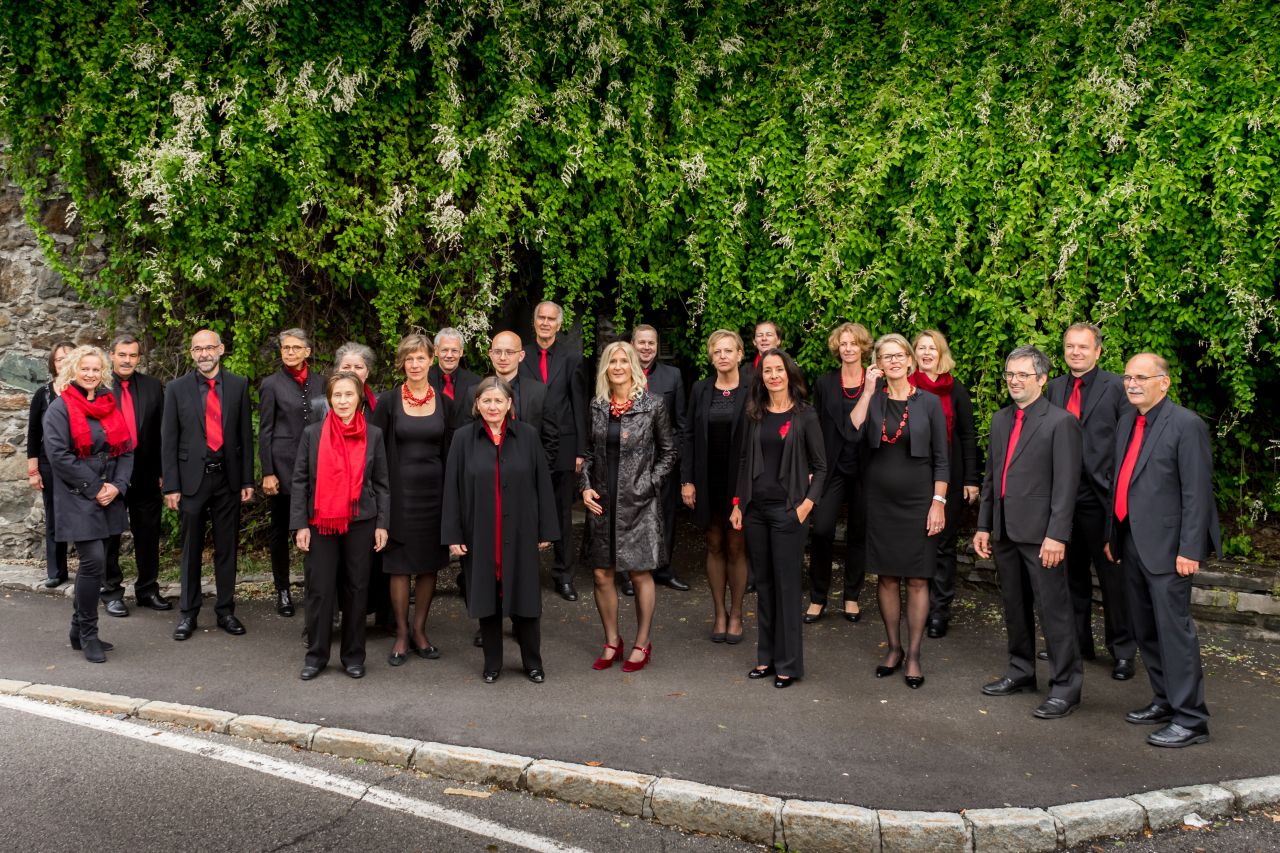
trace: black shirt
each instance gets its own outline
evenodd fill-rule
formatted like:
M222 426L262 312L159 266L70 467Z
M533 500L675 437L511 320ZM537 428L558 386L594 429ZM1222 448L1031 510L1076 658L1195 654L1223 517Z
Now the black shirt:
M785 435L789 430L795 409L789 409L783 413L765 412L760 427L760 444L763 457L763 468L755 477L753 483L753 499L768 502L785 503L787 496L785 487L781 480L781 464Z

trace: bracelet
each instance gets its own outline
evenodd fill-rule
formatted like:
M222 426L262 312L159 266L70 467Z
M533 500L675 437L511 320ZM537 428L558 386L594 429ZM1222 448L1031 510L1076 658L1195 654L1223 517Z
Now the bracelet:
M732 498L732 506L736 507L740 505L740 498L736 496Z
M940 503L945 506L947 503L947 499L943 496L936 494L932 496L932 500Z

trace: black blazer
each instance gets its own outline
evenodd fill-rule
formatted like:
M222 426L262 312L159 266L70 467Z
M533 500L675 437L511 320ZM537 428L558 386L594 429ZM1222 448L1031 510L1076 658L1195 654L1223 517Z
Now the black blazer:
M388 529L390 539L400 542L404 531L414 520L405 517L403 501L399 499L403 494L404 485L395 431L395 423L398 418L407 417L402 408L402 381L378 395L375 411L368 416L370 426L376 427L381 431L389 470L390 510ZM442 472L448 459L450 442L453 436L451 402L437 390L436 401L445 420L445 430L440 453Z
M154 494L159 493L162 473L161 442L161 430L163 421L164 385L153 377L135 371L129 380L130 396L133 401L138 435L138 445L134 452L130 490L136 498L142 492ZM120 377L113 376L113 390L117 399L121 404Z
M711 522L712 507L710 503L709 457L709 422L712 397L719 392L715 387L717 373L695 382L691 389L686 426L680 437L680 483L692 483L695 488L694 520L699 527L706 528ZM733 400L735 413L729 460L741 460L745 421L743 414L747 392L747 374L740 369L738 386ZM725 486L726 493L733 495L737 486L737 466L729 465L729 481Z
M547 388L540 382L531 380L517 373L513 390L516 394L515 418L532 427L538 435L549 465L553 464L558 455L560 440L558 418L546 416Z
M453 374L454 384L454 397L452 402L453 424L455 429L473 419L474 390L482 377L460 365ZM433 364L428 370L428 381L439 393L443 394L444 382L444 373L438 364Z
M364 479L354 521L376 519L375 527L387 530L390 514L390 490L386 453L381 431L375 425L367 424ZM296 463L292 472L290 495L290 530L297 530L308 527L315 512L315 499L317 488L318 456L321 434L324 425L322 421L309 425L303 432L297 450Z
M1114 473L1113 454L1117 422L1122 414L1130 408L1125 395L1121 378L1115 374L1095 368L1092 376L1086 375L1087 388L1083 389L1080 421L1083 433L1083 472L1080 489L1091 489L1099 502L1105 506L1111 492ZM1065 409L1074 383L1070 373L1052 379L1047 383L1045 394L1053 404Z
M682 376L679 370L673 366L655 360L647 377L649 393L662 399L672 421L672 425L678 435L683 433L686 427L687 413L687 400Z
M791 429L784 444L779 475L787 494L786 510L792 511L806 498L817 504L824 492L827 473L827 465L821 429L815 409L805 404L796 404ZM763 468L764 461L759 436L760 422L745 416L746 425L740 458L736 494L744 513L751 503L753 483L756 473Z
M814 383L813 395L814 405L821 426L826 457L831 473L835 473L838 461L847 443L853 442L860 458L862 449L858 434L844 410L842 400L844 394L840 369L821 374Z
M1213 550L1221 554L1221 534L1212 481L1212 459L1208 429L1199 415L1166 399L1150 410L1141 448L1131 477L1128 495L1128 525L1144 565L1153 573L1174 573L1177 556L1203 562ZM1135 425L1137 410L1130 406L1117 423L1113 454L1113 469L1119 472ZM1114 521L1114 485L1107 504L1108 534L1114 556L1122 558L1121 525Z
M909 415L907 425L911 457L931 457L934 482L950 482L950 462L945 420L940 401L931 393L915 389L908 398ZM881 429L885 416L885 405L887 398L884 380L877 380L876 391L869 402L867 416L860 431L866 446L873 450L879 447L881 442Z
M574 471L576 457L585 456L588 437L588 403L591 395L588 391L589 381L581 354L572 352L563 339L559 339L548 351L548 372L546 410L554 413L558 421L559 446L552 467L553 471ZM519 367L521 377L542 383L540 368L541 351L536 342L525 346L525 356Z
M327 410L325 395L325 378L311 365L305 384L301 385L289 375L283 367L263 380L260 386L258 449L262 476L278 476L281 493L288 494L291 488L293 470L300 440L306 427L322 421Z
M204 477L206 446L203 377L194 370L166 384L164 391L163 416L161 433L164 492L192 495L199 489ZM247 379L220 368L222 383L223 473L229 487L234 493L253 485L253 435Z
M1077 419L1042 396L1024 409L1023 425L1009 465L1004 500L995 494L1004 473L1004 464L1015 419L1016 405L1006 406L993 415L990 432L990 444L979 512L978 531L991 532L993 539L1001 539L1006 532L1010 541L1036 545L1048 537L1064 543L1070 541L1081 468L1081 433Z
M26 446L28 459L36 458L43 479L47 479L51 469L43 444L43 418L50 404L57 398L50 382L35 391L30 403Z
M52 493L54 512L52 528L56 542L74 542L105 539L123 532L128 524L124 499L132 473L134 452L126 451L114 457L108 456L105 431L99 422L90 417L89 422L92 443L90 456L81 458L72 442L68 412L64 401L56 396L46 411L42 422L45 447L53 476L43 486ZM97 505L96 498L104 483L111 483L121 494L106 507ZM73 388L67 388L63 394L81 393Z

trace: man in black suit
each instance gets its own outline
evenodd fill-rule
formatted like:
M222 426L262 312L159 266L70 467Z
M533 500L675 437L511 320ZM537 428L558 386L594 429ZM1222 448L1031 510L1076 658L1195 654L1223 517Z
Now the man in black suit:
M201 604L201 560L204 543L206 514L211 519L213 532L217 625L228 633L240 636L246 630L234 614L240 505L253 497L253 438L247 380L219 367L225 349L217 333L204 328L192 337L191 353L196 369L166 385L161 436L163 481L166 505L180 514L182 543L181 618L174 632L174 640L187 640L194 633Z
M642 323L633 329L631 343L636 350L647 378L649 393L663 401L677 435L683 435L686 423L686 409L687 401L681 372L673 366L661 363L659 359L659 339L656 327ZM675 518L679 492L678 476L673 473L662 486L662 501L665 545L662 560L653 573L653 579L657 583L679 591L686 591L691 588L673 572L670 564L674 547L676 529Z
M1102 599L1105 643L1114 660L1112 677L1120 681L1133 678L1136 643L1130 626L1122 573L1107 561L1104 554L1106 524L1112 483L1115 424L1127 407L1120 377L1096 367L1102 351L1102 334L1096 325L1078 322L1067 329L1063 339L1064 358L1070 371L1049 381L1045 393L1051 402L1069 412L1081 423L1083 441L1081 482L1075 505L1072 539L1067 548L1067 571L1079 648L1085 661L1096 657L1091 622L1093 598L1093 568L1097 571Z
M1147 738L1150 745L1179 748L1209 740L1200 649L1190 604L1193 577L1212 550L1221 551L1220 530L1212 483L1212 460L1208 430L1201 417L1167 399L1170 382L1168 361L1153 353L1141 353L1128 361L1122 381L1131 407L1117 423L1112 456L1116 473L1110 505L1107 556L1119 559L1125 580L1131 621L1154 694L1149 706L1127 713L1126 720L1134 724L1167 724Z
M455 328L447 327L438 332L434 338L436 362L428 371L428 382L453 402L454 429L472 420L473 414L474 390L481 377L460 365L464 352L463 335Z
M985 695L1002 696L1036 688L1035 615L1037 610L1048 648L1050 671L1050 694L1032 713L1043 720L1065 717L1079 706L1083 681L1083 665L1075 635L1065 563L1066 543L1071 540L1073 511L1081 473L1081 431L1077 420L1041 395L1051 366L1046 355L1034 346L1020 346L1008 355L1003 376L1013 403L992 416L989 450L973 549L984 560L994 553L1002 594L1008 638L1009 661L1005 676L981 688Z
M559 451L559 426L557 417L546 417L547 387L540 382L528 381L522 382L519 368L526 354L519 336L512 331L504 331L494 336L491 342L489 354L495 375L507 381L514 393L514 417L532 426L538 431L549 465L556 459Z
M163 406L163 385L157 380L138 371L141 346L137 338L129 334L120 334L113 342L109 354L113 372L113 388L134 442L133 466L128 488L124 496L133 540L137 576L133 590L138 605L161 611L171 610L172 604L160 594L158 581L162 498L160 436ZM119 563L121 535L108 538L101 596L110 616L125 617L130 613L124 602L123 576Z
M556 591L567 601L577 601L578 597L573 578L577 555L573 546L572 508L576 492L576 476L582 465L586 442L587 380L581 355L572 351L558 337L563 321L563 310L555 302L543 301L536 306L533 319L536 342L525 347L525 357L519 366L520 376L545 385L547 391L546 408L558 421L559 446L552 468L552 480L560 515L561 539L555 542L553 572Z

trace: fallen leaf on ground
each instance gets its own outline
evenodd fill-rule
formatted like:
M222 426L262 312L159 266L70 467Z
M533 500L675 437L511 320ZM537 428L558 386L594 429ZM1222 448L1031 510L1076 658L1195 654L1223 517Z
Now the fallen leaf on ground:
M462 796L481 799L487 799L492 795L487 791L476 791L468 789L454 788L445 788L444 794L449 795Z
M585 764L592 767L598 767L602 765L602 761L586 761Z

